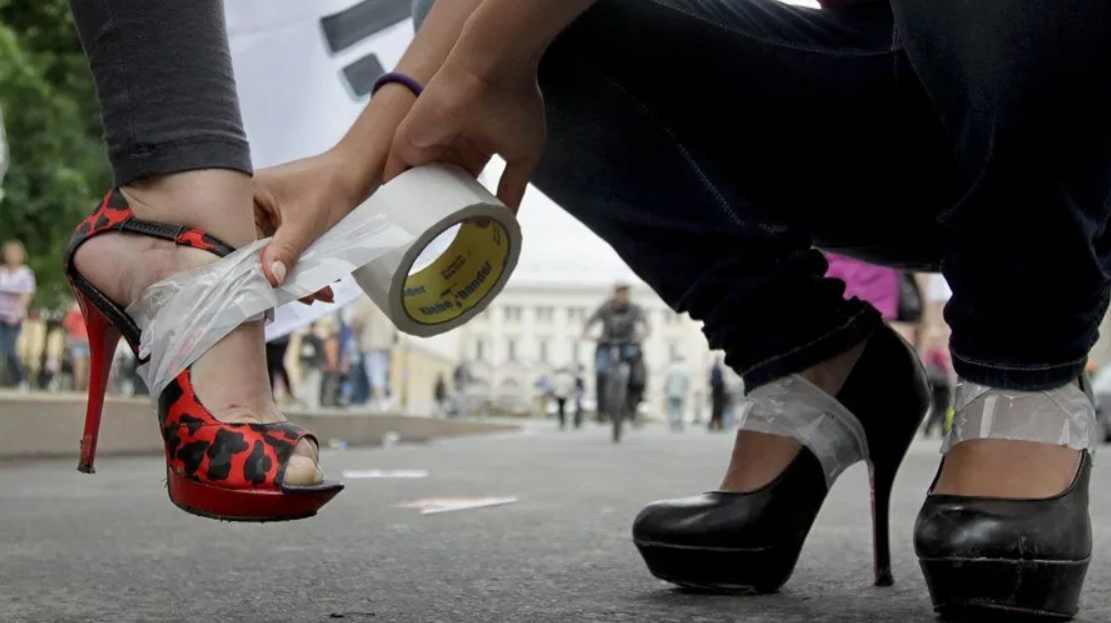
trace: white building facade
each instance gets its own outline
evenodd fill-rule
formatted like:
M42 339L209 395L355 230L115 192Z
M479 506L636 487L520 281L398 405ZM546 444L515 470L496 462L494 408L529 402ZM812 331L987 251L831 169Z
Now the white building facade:
M495 411L535 412L539 395L538 379L563 367L583 367L588 397L594 397L595 373L595 341L583 335L585 322L612 293L610 285L513 281L485 312L458 330L459 359L469 364L477 382L469 394ZM644 310L651 332L643 347L648 377L645 403L649 413L661 416L665 413L664 383L667 369L674 356L681 356L691 376L691 391L685 404L688 416L705 403L712 355L698 324L686 316L672 312L653 291L641 283L632 286L632 301ZM592 336L599 334L596 326Z

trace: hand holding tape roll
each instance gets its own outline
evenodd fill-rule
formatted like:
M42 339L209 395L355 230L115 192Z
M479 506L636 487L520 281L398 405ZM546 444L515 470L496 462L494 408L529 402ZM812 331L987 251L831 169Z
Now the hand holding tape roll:
M483 310L505 285L520 256L522 235L514 214L464 170L453 166L435 164L414 168L391 181L306 249L280 288L272 289L262 273L259 253L268 240L260 240L200 270L176 274L150 287L127 310L143 332L139 356L150 359L139 370L154 396L212 346L236 327L278 306L295 301L349 275L401 330L423 338L452 330ZM458 227L456 236L443 252L426 266L412 271L420 253L442 234Z
M307 249L280 290L279 305L309 295L339 278L329 264L336 262L352 268L343 274L353 274L358 286L382 309L401 331L424 338L454 329L482 311L504 286L520 256L522 237L518 222L510 210L463 169L449 165L432 164L412 169L390 182ZM353 233L381 223L383 217L396 231L391 237L392 248L347 240ZM459 225L458 233L444 253L414 274L410 273L418 257L438 236ZM352 246L354 258L345 262L339 249ZM316 276L316 272L327 273L327 277Z

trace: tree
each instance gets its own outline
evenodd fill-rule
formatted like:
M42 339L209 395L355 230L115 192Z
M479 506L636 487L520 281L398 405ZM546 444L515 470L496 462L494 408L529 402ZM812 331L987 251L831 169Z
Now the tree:
M0 205L0 239L17 238L28 247L29 261L40 283L35 304L57 307L67 296L60 262L72 229L111 183L110 170L100 135L99 112L91 75L87 68L66 0L0 0L0 100L9 148L9 168L4 179L4 197Z

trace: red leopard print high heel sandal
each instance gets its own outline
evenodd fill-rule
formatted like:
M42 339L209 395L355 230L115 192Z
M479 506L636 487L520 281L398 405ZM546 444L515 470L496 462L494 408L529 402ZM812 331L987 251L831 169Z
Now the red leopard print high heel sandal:
M200 401L192 385L190 368L183 370L158 395L158 415L165 446L170 501L182 509L196 515L230 521L282 521L311 517L343 489L343 484L326 482L309 486L291 486L283 483L286 467L297 443L304 438L317 445L316 439L304 429L287 422L267 423L230 423L217 420ZM71 240L64 259L65 274L84 315L90 342L90 379L85 429L81 444L79 471L92 474L98 433L110 367L121 334L143 364L148 358L140 358L141 331L134 318L90 283L76 269L73 258L81 245L97 235L110 232L147 236L173 241L180 246L205 250L223 258L235 250L209 234L198 230L137 219L120 190L110 192L92 214L79 225Z

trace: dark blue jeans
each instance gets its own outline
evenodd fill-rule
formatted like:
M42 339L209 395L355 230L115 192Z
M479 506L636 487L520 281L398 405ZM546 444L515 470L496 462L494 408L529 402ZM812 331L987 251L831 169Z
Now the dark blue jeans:
M842 300L843 284L824 277L826 265L817 247L900 268L943 271L955 292L945 314L953 329L952 348L957 373L974 382L1015 390L1058 387L1080 376L1108 302L1111 238L1106 230L1111 186L1111 2L1080 0L1066 4L1008 0L895 0L824 12L766 0L601 0L558 38L542 63L541 84L547 104L550 144L533 182L602 237L674 308L702 321L711 346L722 349L750 388L817 363L857 343L880 325L879 313L860 300ZM418 15L431 2L417 2Z
M10 324L4 320L0 320L0 380L6 375L18 386L25 378L16 350L16 344L22 328L22 323Z

